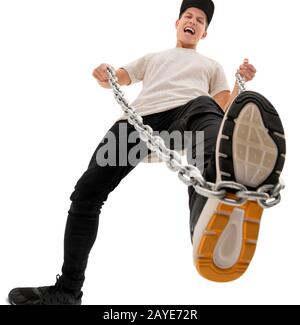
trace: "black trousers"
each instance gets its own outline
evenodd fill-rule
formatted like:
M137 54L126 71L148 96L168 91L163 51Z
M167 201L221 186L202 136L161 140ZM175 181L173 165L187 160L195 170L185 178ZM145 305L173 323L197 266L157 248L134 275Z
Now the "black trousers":
M80 290L84 282L89 253L95 241L97 235L100 211L108 196L129 173L151 152L139 138L134 141L128 141L129 135L137 131L126 121L122 120L115 123L108 132L96 149L91 159L87 169L76 184L73 192L70 197L71 203L66 224L64 242L64 262L62 268L62 276L64 285L68 288L74 290ZM209 181L215 181L214 157L216 140L224 114L219 105L211 97L201 96L182 106L160 113L144 116L143 120L144 124L150 125L154 131L160 132L165 131L178 131L182 133L189 130L193 135L198 131L204 131L204 137L200 144L196 137L190 138L187 155L192 158L192 163L201 170ZM190 185L188 188L189 200L191 234L206 198L200 196ZM127 153L138 144L145 146L145 150L141 150L140 157L136 157L136 162L129 164L120 163L121 152L126 147ZM107 139L113 134L116 140L115 152L110 154L115 164L103 164L105 157L98 154L104 146L108 145ZM200 145L204 150L204 159L197 159L197 149ZM120 124L127 129L127 136L120 132ZM126 144L119 147L119 141ZM168 146L173 149L174 145Z

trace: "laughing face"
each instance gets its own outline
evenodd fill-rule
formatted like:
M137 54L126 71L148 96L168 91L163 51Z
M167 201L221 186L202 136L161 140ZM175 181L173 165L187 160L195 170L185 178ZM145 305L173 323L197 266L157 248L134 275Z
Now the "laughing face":
M205 38L207 34L206 30L207 22L206 14L201 10L195 7L191 7L186 10L182 15L180 19L177 20L175 25L177 30L177 43L176 47L188 48L192 49L196 49L197 45L200 40Z

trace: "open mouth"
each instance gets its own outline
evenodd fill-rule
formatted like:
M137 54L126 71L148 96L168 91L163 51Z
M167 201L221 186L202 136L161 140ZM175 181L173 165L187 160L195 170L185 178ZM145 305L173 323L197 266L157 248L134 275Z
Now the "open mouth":
M194 29L190 28L191 27L186 27L184 30L185 34L194 35L195 33Z

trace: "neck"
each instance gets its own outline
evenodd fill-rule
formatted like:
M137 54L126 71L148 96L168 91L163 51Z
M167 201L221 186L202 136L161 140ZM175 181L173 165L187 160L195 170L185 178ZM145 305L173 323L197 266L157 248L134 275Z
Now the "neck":
M183 42L178 41L176 45L176 48L183 48L196 50L196 45L190 45L181 43Z

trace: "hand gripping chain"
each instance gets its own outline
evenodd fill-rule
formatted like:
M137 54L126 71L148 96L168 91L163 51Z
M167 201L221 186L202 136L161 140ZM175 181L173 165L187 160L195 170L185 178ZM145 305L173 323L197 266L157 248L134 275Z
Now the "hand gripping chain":
M109 83L113 90L115 98L118 103L124 111L129 123L137 130L142 141L146 142L147 147L152 151L156 152L157 156L166 163L169 169L175 172L178 172L178 176L181 181L188 186L193 186L198 194L211 198L215 198L227 204L234 206L241 206L248 200L257 200L261 207L268 208L275 206L280 202L281 198L280 191L284 188L284 184L281 180L277 185L264 185L255 191L248 191L244 185L233 182L226 181L215 184L206 181L198 168L192 165L183 165L180 154L175 151L168 149L165 145L164 141L161 137L153 135L154 131L149 125L144 125L142 117L138 115L125 98L120 86L117 82L117 77L113 68L107 67L108 73ZM245 79L238 74L236 75L240 93L245 91ZM236 190L235 195L237 199L228 198L228 190Z

